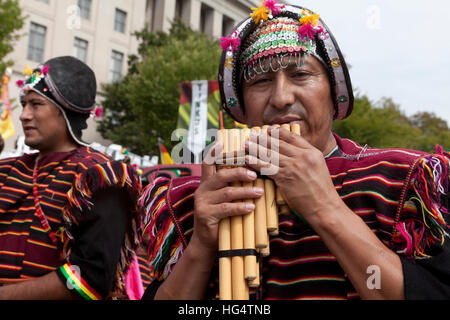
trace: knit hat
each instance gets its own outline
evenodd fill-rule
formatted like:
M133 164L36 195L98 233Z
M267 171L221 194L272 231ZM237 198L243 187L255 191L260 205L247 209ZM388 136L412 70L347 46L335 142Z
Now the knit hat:
M222 54L218 77L223 109L227 111L233 119L239 122L244 122L245 106L243 105L242 88L243 81L249 81L261 72L276 71L280 68L285 68L291 63L302 65L307 54L314 56L323 63L328 75L335 108L335 119L344 119L352 113L354 99L350 76L343 56L334 37L319 16L307 9L301 7L281 4L274 0L265 0L259 8L254 8L250 16L239 24L232 33L230 37L221 38ZM266 59L270 60L270 64L265 64Z
M85 63L71 56L64 56L51 59L35 69L34 71L28 70L28 77L25 82L19 80L17 84L21 89L21 96L25 95L31 90L41 95L53 103L62 111L72 138L80 145L88 146L89 144L85 142L81 139L83 130L87 128L87 120L95 106L95 100L97 87L95 74Z

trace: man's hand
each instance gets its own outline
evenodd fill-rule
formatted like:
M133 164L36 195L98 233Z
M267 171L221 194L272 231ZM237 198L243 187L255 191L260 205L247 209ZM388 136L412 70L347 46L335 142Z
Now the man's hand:
M342 201L334 187L322 152L313 146L300 136L283 129L275 128L269 128L267 136L263 135L258 136L252 135L250 140L246 146L247 150L251 153L246 160L249 165L256 170L260 171L264 168L269 172L274 172L271 176L280 190L289 207L302 214L303 217L308 220L312 219L320 212L326 212L330 204Z
M223 169L216 172L214 161L211 160L214 155L214 149L220 149L217 145L209 154L202 166L202 175L201 182L195 193L194 208L194 229L193 234L183 255L176 265L171 273L158 290L154 299L196 300L205 298L205 294L212 268L216 259L218 247L218 228L220 220L226 217L247 214L254 210L254 205L249 205L245 203L234 201L257 198L265 192L249 187L231 187L230 184L234 182L252 182L258 177L253 171L243 168Z
M202 165L202 174L201 183L195 193L194 224L194 233L191 241L200 245L205 249L216 254L218 242L218 226L221 219L229 216L244 215L254 211L254 205L243 202L236 202L239 200L251 199L258 198L263 195L264 190L250 187L230 187L231 183L236 182L253 182L257 177L256 172L243 168L238 168L224 169L216 171L215 164L207 164L205 161Z

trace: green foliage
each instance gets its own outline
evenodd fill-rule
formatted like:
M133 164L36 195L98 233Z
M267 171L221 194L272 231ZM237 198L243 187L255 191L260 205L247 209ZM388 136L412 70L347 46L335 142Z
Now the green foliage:
M367 144L372 147L383 148L404 148L420 150L428 152L434 152L437 143L448 149L450 146L450 131L446 122L435 115L431 113L424 112L418 113L409 118L402 113L399 106L394 103L391 99L382 99L378 104L374 104L365 96L356 96L352 115L348 119L341 121L336 121L333 128L336 133L343 137L351 139L363 145Z
M158 154L158 137L162 138L166 147L170 150L175 142L171 142L171 134L176 129L180 94L179 84L186 81L203 80L217 80L217 72L221 52L219 42L210 40L206 35L193 31L184 25L180 20L175 20L169 34L162 32L152 33L145 29L135 34L141 43L137 54L129 57L129 73L118 83L103 85L106 100L102 103L105 110L105 117L100 121L99 130L102 136L126 147L131 151L138 154Z
M16 40L20 37L16 32L22 28L24 24L25 17L22 17L22 12L18 0L0 0L0 75L4 74L6 68L12 65L14 63L10 60L6 61L3 61L8 54L14 50L13 45Z

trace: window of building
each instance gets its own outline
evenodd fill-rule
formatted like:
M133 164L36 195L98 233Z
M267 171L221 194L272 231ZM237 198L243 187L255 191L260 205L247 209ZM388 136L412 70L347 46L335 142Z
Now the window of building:
M183 0L176 0L176 6L175 15L180 18L183 18L183 13L185 9L184 7L185 5L185 1Z
M73 56L86 63L87 59L88 45L88 41L75 37L74 41L73 52Z
M151 31L156 31L157 25L157 0L150 0L151 2Z
M43 62L44 54L45 43L46 33L46 27L32 22L31 21L30 28L27 59L32 61L39 62Z
M222 26L222 35L225 36L230 36L234 29L234 24L235 24L234 20L224 15L223 17Z
M37 1L47 4L49 4L49 0L37 0Z
M212 35L213 22L213 18L214 10L210 7L202 3L201 7L200 18L200 31L203 33L207 34Z
M114 50L113 49L111 58L110 77L110 82L115 82L120 80L122 76L122 72L124 55L123 53Z
M114 30L123 33L125 33L126 27L126 22L127 14L126 12L116 8L115 17L115 21Z
M80 16L85 19L90 20L91 14L91 10L92 0L78 0L78 6L80 9Z

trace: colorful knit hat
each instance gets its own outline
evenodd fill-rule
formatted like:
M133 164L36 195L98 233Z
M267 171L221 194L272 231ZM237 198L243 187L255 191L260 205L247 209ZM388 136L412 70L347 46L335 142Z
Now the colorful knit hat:
M294 62L299 66L304 63L305 55L309 54L314 56L325 65L329 78L336 112L335 119L343 119L349 116L353 108L353 92L349 73L343 56L333 36L318 15L302 7L281 4L274 0L265 0L259 8L254 8L249 18L240 23L229 37L221 38L221 45L223 50L218 77L223 107L237 122L244 122L245 109L243 104L242 91L242 82L251 80L257 74L271 70L275 72L280 68L284 68ZM288 56L287 62L282 63L283 56ZM270 64L265 64L266 59L270 60Z
M27 77L24 81L20 80L16 83L21 89L21 96L25 95L31 90L41 95L56 105L63 113L70 133L73 139L80 145L88 146L89 144L85 142L81 139L83 130L87 128L87 120L96 104L95 100L97 87L95 74L85 63L71 56L64 56L51 59L35 69L33 72L28 66L25 71Z

